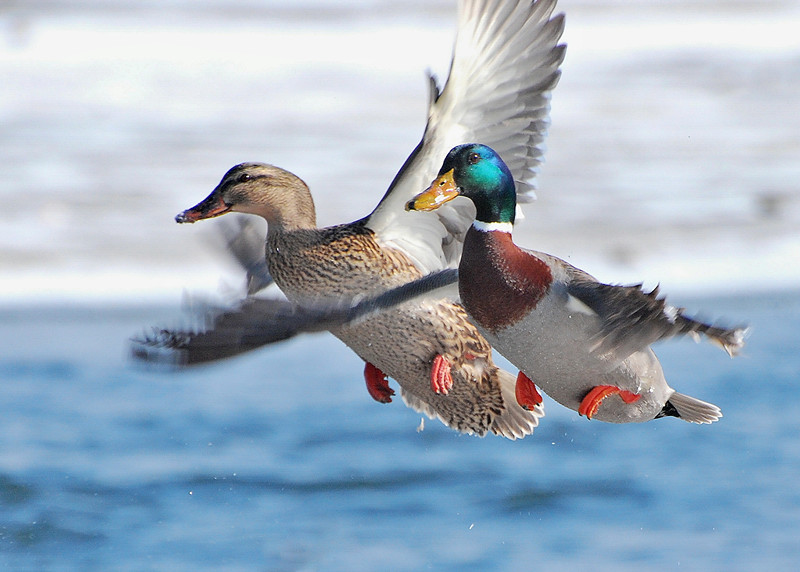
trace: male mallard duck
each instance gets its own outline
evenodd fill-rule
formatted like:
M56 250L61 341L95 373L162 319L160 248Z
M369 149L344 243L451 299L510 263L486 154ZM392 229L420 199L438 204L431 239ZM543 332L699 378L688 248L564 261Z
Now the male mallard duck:
M432 77L427 127L421 142L410 155L373 213L352 223L318 229L310 190L300 178L278 167L259 163L244 163L231 168L206 200L176 216L177 222L193 222L233 211L258 215L268 221L266 258L272 278L291 301L301 303L375 294L456 264L464 235L475 213L469 200L417 219L403 214L404 205L436 172L439 158L454 144L478 137L502 148L513 160L511 166L520 182L530 178L542 155L540 147L548 127L549 93L557 83L565 46L557 44L563 30L563 15L552 16L555 0L522 1L492 0L461 1L458 33L448 81L441 93ZM387 375L398 381L406 404L458 430L483 435L488 431L514 439L532 432L544 410L538 405L526 409L519 406L514 396L515 377L493 365L490 346L469 321L463 307L447 299L404 304L358 323L330 330L366 361L365 376L370 395L379 402L390 402L394 392L387 383Z
M451 149L431 186L407 204L407 210L433 210L461 195L470 199L476 207L476 217L466 236L459 268L459 292L462 303L488 341L521 371L515 395L522 406L535 406L542 402L534 383L557 401L587 417L615 423L640 422L671 415L695 423L710 423L722 416L718 407L676 392L666 382L659 362L649 345L657 340L684 334L704 334L734 356L744 344L744 328L724 329L687 318L683 310L668 305L653 292L644 293L639 286L616 286L604 284L566 262L548 254L519 248L511 239L516 207L514 177L496 151L482 144L463 144Z

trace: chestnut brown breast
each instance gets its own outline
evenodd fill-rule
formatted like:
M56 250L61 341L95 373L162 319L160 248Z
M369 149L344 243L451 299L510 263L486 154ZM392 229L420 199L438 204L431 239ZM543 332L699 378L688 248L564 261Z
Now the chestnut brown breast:
M459 290L462 303L477 322L490 331L495 332L519 321L530 313L548 292L552 279L551 271L545 262L515 245L509 233L494 231L485 232L470 228L466 234L463 252L459 268Z

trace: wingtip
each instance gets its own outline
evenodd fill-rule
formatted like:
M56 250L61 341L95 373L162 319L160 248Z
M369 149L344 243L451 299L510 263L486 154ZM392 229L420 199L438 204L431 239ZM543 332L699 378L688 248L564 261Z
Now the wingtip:
M150 333L144 332L140 335L133 337L129 340L128 357L133 363L171 370L176 370L188 365L185 354L181 349L181 341L179 332L154 327Z
M437 76L430 70L427 70L426 74L428 79L429 89L429 107L434 105L438 100L441 94L441 89L439 85Z
M751 332L751 328L748 326L741 326L726 331L725 334L718 339L714 339L713 341L722 347L723 350L732 358L739 356L742 353L745 343Z

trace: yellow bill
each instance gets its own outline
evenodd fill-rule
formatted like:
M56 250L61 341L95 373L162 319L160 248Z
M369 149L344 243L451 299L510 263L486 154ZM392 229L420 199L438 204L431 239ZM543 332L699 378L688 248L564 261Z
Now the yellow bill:
M434 180L428 188L406 204L406 210L431 211L460 195L460 190L456 184L453 177L453 171L452 169Z

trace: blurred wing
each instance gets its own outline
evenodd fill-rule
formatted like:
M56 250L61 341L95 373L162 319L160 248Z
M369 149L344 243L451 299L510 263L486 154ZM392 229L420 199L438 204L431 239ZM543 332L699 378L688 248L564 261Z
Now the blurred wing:
M518 202L527 202L533 198L532 179L543 157L543 144L549 124L550 92L557 84L566 47L558 44L564 28L564 14L552 16L556 0L462 0L459 5L459 25L449 76L441 93L434 79L430 79L431 96L426 129L422 140L406 161L377 207L368 218L367 225L375 231L381 242L402 249L426 272L457 264L466 230L474 218L474 207L468 199L458 198L432 212L405 213L405 203L427 187L435 177L448 151L458 144L475 142L486 144L497 151L510 168L517 182Z
M339 303L299 306L284 299L272 298L247 298L237 306L229 309L203 308L198 313L202 322L199 327L175 329L155 329L149 334L132 340L131 356L138 361L183 366L212 362L242 354L270 344L288 339L302 333L323 331L365 318L391 307L419 298L457 296L457 270L448 269L430 274L374 297L361 300L342 299Z
M567 288L568 293L596 313L600 320L600 331L595 337L594 351L601 354L611 351L620 359L624 359L631 354L642 349L659 340L677 336L690 335L696 338L703 335L726 351L731 356L735 356L742 349L747 329L743 327L727 328L697 320L686 315L684 309L671 306L658 293L658 287L649 292L642 291L641 285L624 286L599 283L582 273L572 279Z
M224 241L226 254L238 264L246 272L247 290L248 295L252 295L273 283L266 261L265 254L266 231L261 219L248 215L241 215L219 218L216 225L222 235Z
M288 339L306 331L312 331L317 323L317 319L307 320L290 301L279 299L260 299L252 298L246 300L237 307L230 309L209 308L201 312L201 324L197 327L188 327L172 329L156 328L150 333L132 340L131 355L137 361L171 365L180 367L211 362L239 355L266 345Z

